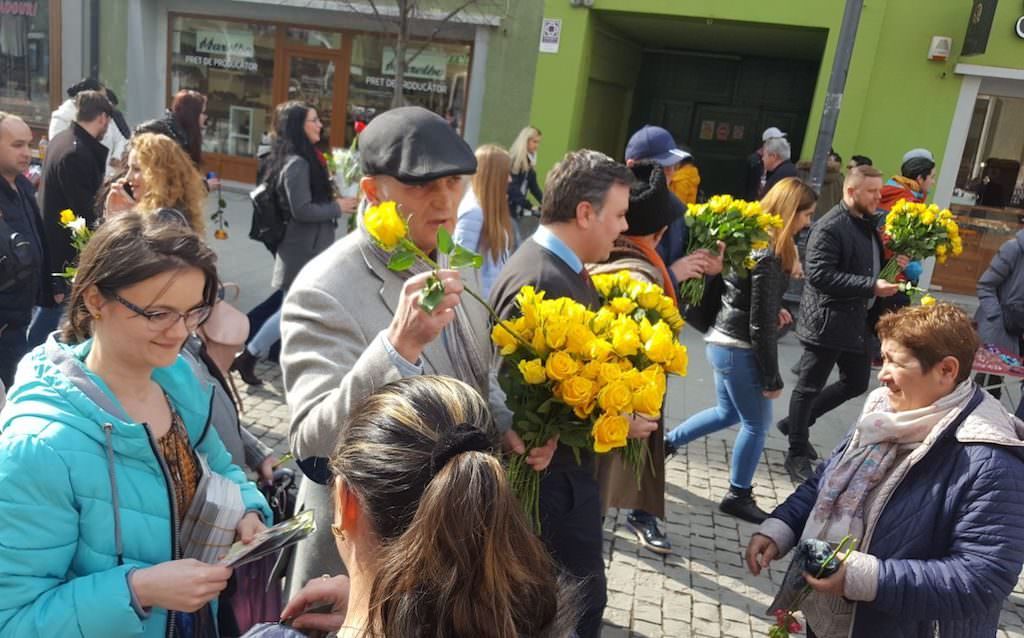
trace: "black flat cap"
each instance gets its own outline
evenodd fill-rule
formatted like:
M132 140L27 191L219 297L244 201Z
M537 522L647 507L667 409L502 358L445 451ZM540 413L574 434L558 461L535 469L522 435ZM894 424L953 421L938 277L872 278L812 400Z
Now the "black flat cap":
M359 150L362 169L365 175L387 175L407 183L421 183L453 175L474 174L477 169L477 163L472 149L442 117L422 107L401 107L384 112L373 119L359 136Z

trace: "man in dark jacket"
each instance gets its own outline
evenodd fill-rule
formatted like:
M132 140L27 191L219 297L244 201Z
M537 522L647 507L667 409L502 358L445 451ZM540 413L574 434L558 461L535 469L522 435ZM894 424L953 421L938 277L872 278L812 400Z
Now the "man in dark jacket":
M764 188L761 194L762 198L776 184L786 177L798 177L797 168L791 160L791 146L786 138L770 138L765 142L762 153L764 166L766 173Z
M26 333L32 314L33 307L40 301L42 284L46 269L42 227L34 189L24 174L30 165L32 132L21 118L0 111L0 213L10 232L18 234L27 245L25 272L26 277L23 282L0 292L0 382L9 388L13 381L14 373L18 363L27 350ZM9 255L0 255L0 259L12 257Z
M108 150L101 142L112 122L113 106L103 94L97 91L82 91L75 98L77 114L70 127L57 134L50 142L43 169L42 188L43 225L48 259L48 269L53 295L44 300L30 328L28 340L29 349L43 342L48 334L56 328L62 313L64 297L69 290L65 279L55 275L74 265L78 256L72 244L72 232L61 224L61 211L70 210L91 228L95 226L94 200L104 178Z
M797 336L806 348L799 363L799 377L791 397L788 417L779 422L778 428L790 438L785 467L795 482L803 482L813 473L812 461L818 457L809 442L809 429L817 418L867 390L870 373L870 359L867 350L868 312L879 297L890 297L898 292L898 285L878 278L882 263L883 246L875 228L874 218L882 186L882 174L876 169L866 166L853 169L844 182L844 200L821 218L812 229L807 248L804 287ZM825 384L832 369L838 364L841 379L826 388Z

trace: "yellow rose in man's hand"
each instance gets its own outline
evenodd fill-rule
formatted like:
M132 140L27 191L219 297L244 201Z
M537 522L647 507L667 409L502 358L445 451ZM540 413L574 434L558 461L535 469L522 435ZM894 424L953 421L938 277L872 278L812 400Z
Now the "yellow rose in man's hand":
M406 222L399 213L395 202L388 201L371 207L364 213L364 224L369 234L383 250L390 252L395 250L406 236L408 231Z
M644 345L645 352L650 360L659 363L667 363L671 361L675 353L675 346L672 332L666 323L659 323L648 340Z
M539 359L533 359L528 361L524 360L519 362L518 367L523 376L525 382L532 385L545 383L547 379L543 362Z
M548 357L545 367L547 377L556 381L563 381L576 374L579 369L579 364L567 353L563 351L556 351Z
M636 412L647 415L656 415L660 414L662 408L665 392L655 383L648 383L634 393L633 400L633 407Z
M626 418L620 415L612 416L604 414L595 421L592 431L594 442L594 451L598 453L606 453L614 449L626 446L629 430L629 423Z
M501 356L506 356L515 352L520 343L512 333L515 329L511 321L506 321L494 326L491 335L492 342L499 348Z

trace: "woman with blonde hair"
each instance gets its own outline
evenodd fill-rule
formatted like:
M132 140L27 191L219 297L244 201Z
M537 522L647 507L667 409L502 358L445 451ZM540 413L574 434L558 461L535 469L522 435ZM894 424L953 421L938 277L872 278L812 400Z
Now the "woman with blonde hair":
M509 204L512 213L517 219L533 209L526 195L531 194L539 208L543 194L538 184L535 168L537 151L542 138L541 132L534 127L528 126L521 130L509 151L511 158L511 180L507 188Z
M132 138L131 142L126 176L111 183L105 202L105 217L132 210L144 213L153 213L164 208L173 208L184 213L191 228L202 237L205 229L204 211L207 191L202 177L196 169L189 155L172 138L159 134L145 133Z
M781 301L789 279L800 267L794 236L809 224L818 198L812 188L797 178L785 178L773 187L761 202L765 212L781 216L785 225L774 232L770 242L751 253L755 263L748 277L733 273L724 277L721 306L713 326L706 335L708 359L714 369L718 405L693 415L666 436L666 450L671 454L695 439L741 423L732 455L729 491L721 502L719 510L748 522L760 523L769 515L758 507L752 495L752 482L772 419L771 401L781 395L783 384L779 371L777 345Z
M282 611L296 628L336 631L340 638L368 638L426 636L441 638L560 638L574 634L573 587L560 584L556 566L536 534L530 528L498 456L499 440L484 399L466 383L447 377L424 375L402 379L384 387L351 412L331 462L333 473L334 524L330 528L349 576L312 580ZM327 601L337 613L325 615L303 613Z
M504 264L515 247L517 237L510 213L506 194L511 162L509 153L497 145L484 145L476 150L478 168L460 204L453 238L459 244L484 256L484 264L481 270L482 293L486 296Z

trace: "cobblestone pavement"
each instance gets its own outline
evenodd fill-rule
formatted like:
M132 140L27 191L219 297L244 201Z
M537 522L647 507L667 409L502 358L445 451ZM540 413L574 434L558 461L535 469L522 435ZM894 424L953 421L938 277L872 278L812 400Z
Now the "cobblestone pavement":
M718 638L744 638L768 635L769 619L765 614L787 564L785 559L756 579L743 568L742 555L754 526L717 512L717 503L728 488L729 462L736 427L689 444L668 465L667 487L668 531L675 552L662 558L640 548L625 525L625 512L609 512L604 529L608 582L608 605L605 616L604 638L642 637L649 638L698 636ZM225 280L243 282L243 297L237 305L245 311L264 296L271 266L269 256L244 237L248 212L243 196L228 194L232 236L228 242L211 242L220 255ZM262 387L249 389L236 375L235 380L244 397L244 420L255 434L282 455L287 449L288 418L277 364L262 363L257 371L266 382ZM690 369L687 378L671 380L666 407L667 423L673 426L695 412L714 405L715 397L712 373L706 361L700 335L686 329L683 339L690 349ZM761 507L769 511L795 489L783 467L786 440L772 428L755 480L755 495ZM823 455L833 448L857 416L863 400L855 399L820 420L812 430L812 442ZM1020 582L1003 609L999 637L1024 636L1024 581ZM776 418L784 416L795 377L790 371L802 351L791 334L780 342L780 365L788 391L773 404Z

